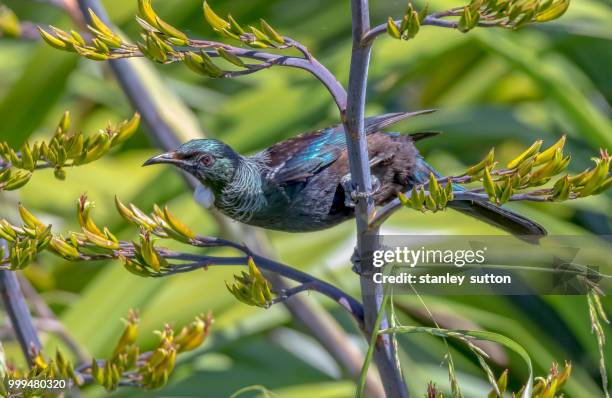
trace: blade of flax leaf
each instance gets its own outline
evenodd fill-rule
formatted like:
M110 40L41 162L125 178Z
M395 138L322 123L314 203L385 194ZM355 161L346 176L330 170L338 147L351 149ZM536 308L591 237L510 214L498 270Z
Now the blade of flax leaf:
M403 334L426 333L442 337L451 337L455 335L494 342L504 346L519 354L527 366L529 378L526 383L526 387L521 397L524 398L530 398L533 387L533 369L531 359L528 353L522 346L512 339L500 334L486 331L451 329L441 329L425 327L411 326L397 326L397 327L385 329L380 331L381 334Z
M481 34L475 35L478 39L489 51L502 57L529 76L562 109L573 125L583 137L587 139L596 150L603 146L608 148L612 147L612 123L598 110L574 86L568 76L564 76L559 68L555 68L540 59L541 55L529 47L521 45L507 38L507 32L493 32L493 34L485 35Z
M6 140L11 146L20 146L39 127L62 96L68 79L77 64L78 58L55 50L46 45L41 44L35 46L28 44L33 47L33 51L19 78L0 101L0 136L2 140ZM24 95L24 93L41 93L41 95Z
M362 370L362 375L358 384L357 397L363 397L364 377L370 365L372 359L373 349L376 343L378 335L383 334L401 334L424 333L430 334L436 336L449 338L455 336L469 337L481 340L486 340L500 344L510 349L518 354L524 360L528 370L528 379L526 383L522 398L530 398L533 387L533 368L530 356L522 346L512 339L506 336L493 332L473 330L443 329L414 326L396 326L381 330L377 333L373 333L370 344ZM381 310L373 328L375 330L379 329L384 312L389 310L390 294L385 294L381 306Z
M571 359L574 366L571 377L564 389L568 396L598 396L599 387L587 370L585 363L596 363L598 356L596 342L589 330L589 320L584 297L570 297L552 296L547 299L555 304L555 308L567 321L569 328L559 332L569 336L576 335L587 349L579 352L577 357L573 357L571 351L556 340L550 330L540 328L519 309L506 302L504 297L488 297L485 304L482 298L469 296L458 298L429 296L427 300L432 312L441 316L451 314L459 319L467 319L479 325L483 329L502 333L519 342L529 352L538 375L548 370L553 362L561 362ZM515 364L499 364L498 366L509 367L512 378L520 380L525 371ZM396 300L408 307L420 308L420 304L408 296L397 296ZM419 340L418 344L434 348L435 341L429 340ZM407 321L413 324L419 324L415 319L409 317ZM459 352L455 357L458 363L463 353ZM457 368L466 369L463 364ZM585 359L585 351L590 358Z

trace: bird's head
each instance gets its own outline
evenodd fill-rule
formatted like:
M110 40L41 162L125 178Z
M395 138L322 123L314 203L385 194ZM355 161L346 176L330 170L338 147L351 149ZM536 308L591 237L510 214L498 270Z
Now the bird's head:
M173 151L155 156L147 160L142 166L146 166L154 164L167 163L172 164L184 170L194 176L202 183L214 189L217 188L221 189L232 180L236 169L241 158L239 154L226 144L218 140L212 139L196 139L183 144Z

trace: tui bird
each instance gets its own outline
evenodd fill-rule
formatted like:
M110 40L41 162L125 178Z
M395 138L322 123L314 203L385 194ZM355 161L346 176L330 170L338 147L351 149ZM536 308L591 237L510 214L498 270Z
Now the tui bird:
M276 144L252 156L242 156L225 143L214 139L196 139L183 144L174 151L156 156L146 161L144 165L170 163L190 173L202 184L195 192L196 199L208 208L212 205L234 220L269 229L293 232L307 232L329 228L355 216L345 134L342 124L330 127L302 134ZM398 193L411 189L413 185L426 182L431 172L438 174L420 155L413 143L437 134L428 132L409 135L381 132L384 128L409 117L433 112L428 110L409 113L391 113L365 119L365 125L373 183L373 197L376 205L383 205L397 197ZM454 201L448 204L453 208L516 235L546 235L545 229L536 223L515 213L488 202Z

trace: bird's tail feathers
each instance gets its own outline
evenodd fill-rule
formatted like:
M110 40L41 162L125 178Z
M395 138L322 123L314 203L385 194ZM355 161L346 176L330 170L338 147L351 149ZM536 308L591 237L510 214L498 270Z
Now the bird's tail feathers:
M436 136L440 134L441 134L441 132L435 131L426 131L422 132L412 133L409 135L414 143L418 141Z
M423 110L412 112L408 112L390 113L378 116L366 118L365 123L365 130L366 134L370 134L379 131L384 128L399 122L405 119L416 116L432 113L436 111L436 109L429 109L427 110Z
M536 243L542 237L547 235L546 229L539 224L519 214L489 202L479 201L453 201L449 203L450 207L467 215L471 216L488 224L506 231L514 235L520 239L532 243Z

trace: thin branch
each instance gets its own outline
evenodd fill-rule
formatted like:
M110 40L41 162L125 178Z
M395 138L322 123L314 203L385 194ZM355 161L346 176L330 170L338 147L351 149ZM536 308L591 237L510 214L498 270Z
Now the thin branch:
M309 286L309 290L316 291L334 300L349 312L355 319L361 328L363 328L363 309L361 303L335 286L297 269L253 253L245 246L219 238L199 236L191 240L190 244L197 247L206 248L213 248L226 247L233 248L242 252L245 256L231 257L211 256L177 252L163 248L156 248L157 252L167 260L182 261L172 263L149 276L156 277L163 277L190 272L201 269L205 270L213 266L227 266L248 265L249 258L253 259L259 268ZM122 240L120 248L107 254L93 255L81 255L77 260L84 261L96 261L114 259L122 257L130 259L136 258L134 244ZM6 260L0 263L0 271L3 267L7 272L10 263ZM83 248L90 247L87 243L81 242Z
M12 326L25 358L31 368L33 364L33 354L41 350L41 344L28 307L18 282L16 272L10 271L0 270L0 291L5 309L9 316ZM7 244L5 240L0 240L0 244L7 252Z
M242 70L234 71L228 71L223 74L222 78L234 78L252 74L271 67L276 64L268 61L267 63L255 64L245 64L246 69Z
M189 45L194 48L208 49L221 47L228 52L238 57L262 61L274 65L291 67L306 70L319 80L326 88L333 98L337 106L341 111L346 108L347 100L347 95L345 90L332 73L324 66L309 52L307 48L300 43L290 38L284 38L290 47L294 47L300 51L305 58L284 55L274 54L256 50L246 49L212 41L202 40L190 40ZM210 57L219 57L216 51L205 51Z
M202 50L210 57L219 57L217 50L222 49L229 54L237 57L262 61L263 65L241 65L248 69L244 71L224 71L218 68L212 77L232 78L247 75L276 65L296 68L308 71L326 87L338 107L342 111L346 108L347 98L346 91L331 72L316 59L304 45L293 39L284 37L284 44L274 47L278 50L294 48L301 53L303 57L285 55L238 47L215 41L196 39L185 39L185 46L177 46L168 41L164 42L166 46L162 57L154 60L163 63L185 62L185 56L195 50ZM100 56L102 60L109 60L116 69L116 61L126 58L141 57L151 57L144 54L140 47L129 43L122 43L117 47L105 50L101 54L94 44L70 42L70 48L85 56L96 54ZM77 0L81 13L87 23L93 24L89 12L90 8L107 26L112 26L109 22L105 12L96 0ZM148 32L154 35L159 33L156 29L143 20L139 20L142 27ZM60 35L59 40L67 40L64 36ZM56 35L56 31L47 34Z
M303 284L308 284L310 290L316 291L337 302L353 316L361 328L363 328L364 315L363 310L363 306L358 301L335 286L329 283L314 277L311 275L286 265L257 255L253 255L253 259L258 266L262 269L275 273L279 275ZM238 265L247 265L248 257L242 257ZM204 264L200 264L200 268L207 266Z
M441 13L427 15L421 23L422 27L424 25L434 26L453 29L457 29L459 24L455 21L440 19L444 16L454 16L454 13L449 14ZM387 32L387 22L376 26L363 35L362 41L363 45L369 45L379 36ZM502 22L481 21L476 25L480 27L497 27L502 26ZM398 28L401 24L403 20L395 20L394 22Z
M283 289L276 293L278 295L270 302L270 306L278 303L283 302L296 295L302 292L312 290L316 290L311 282L307 282L309 283L304 283L292 288L287 289Z

